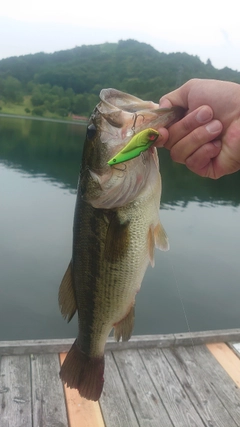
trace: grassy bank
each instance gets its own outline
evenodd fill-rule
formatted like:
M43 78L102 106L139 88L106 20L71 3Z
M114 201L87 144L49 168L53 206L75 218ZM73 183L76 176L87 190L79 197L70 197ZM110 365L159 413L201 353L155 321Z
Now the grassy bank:
M30 99L30 97L24 97L24 100L22 104L14 104L10 102L5 103L2 101L0 101L0 108L1 106L0 112L6 114L26 115L31 115L26 113L25 108L27 108L31 111L33 107L32 106Z
M56 113L52 113L48 111L45 111L41 116L33 114L32 111L34 107L32 105L31 101L30 96L25 96L22 103L21 104L17 104L9 102L5 103L4 102L0 100L0 113L4 114L15 115L25 116L32 117L30 116L36 117L40 117L50 119L55 119L63 121L70 121L74 120L70 117L63 117L61 116ZM30 112L28 114L26 111L27 108Z

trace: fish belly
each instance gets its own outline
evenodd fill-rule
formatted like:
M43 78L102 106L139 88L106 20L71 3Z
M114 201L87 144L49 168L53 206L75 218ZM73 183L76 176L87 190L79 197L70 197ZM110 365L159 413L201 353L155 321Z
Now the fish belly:
M92 208L89 204L76 221L76 232L78 236L75 246L75 255L73 259L73 267L74 285L78 308L79 324L79 333L77 342L82 351L92 357L97 357L103 354L106 340L112 328L117 326L128 316L134 305L136 294L140 288L142 280L149 262L148 233L151 225L148 220L149 203L138 202L113 212L108 212ZM129 324L133 324L133 320L129 318ZM128 334L128 340L131 335L132 329ZM152 211L151 218L152 223L154 215ZM134 310L131 315L134 316Z
M107 338L111 330L115 327L115 336L117 340L128 340L131 336L134 324L134 306L136 294L140 288L142 280L149 262L153 255L155 245L154 236L154 231L159 225L159 198L160 190L156 193L152 193L147 197L142 197L126 206L113 210L104 210L94 208L79 197L76 205L74 225L72 271L74 292L78 313L79 333L77 339L71 348L60 371L60 377L70 387L78 389L81 396L91 400L98 400L102 391L104 380L104 349Z

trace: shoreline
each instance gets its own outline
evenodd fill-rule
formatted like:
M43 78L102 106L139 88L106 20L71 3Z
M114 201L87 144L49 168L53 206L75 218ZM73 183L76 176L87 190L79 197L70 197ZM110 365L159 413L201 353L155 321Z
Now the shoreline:
M21 119L33 120L44 121L54 122L68 124L83 125L87 125L88 122L87 121L75 120L70 120L58 119L43 117L31 116L15 114L0 113L0 117L12 118Z

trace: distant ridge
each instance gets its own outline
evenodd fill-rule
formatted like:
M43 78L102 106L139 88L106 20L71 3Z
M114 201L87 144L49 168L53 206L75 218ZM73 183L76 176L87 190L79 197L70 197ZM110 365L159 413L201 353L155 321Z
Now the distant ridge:
M45 93L51 90L55 85L62 90L52 94L56 97L54 103L52 98L43 96L42 104L40 98L32 105L36 107L44 105L47 110L51 104L54 111L53 104L63 98L71 98L70 104L65 101L57 106L58 110L62 108L65 112L74 110L75 114L85 115L89 113L97 99L100 91L104 87L113 87L133 94L145 99L150 99L157 102L162 95L176 88L191 78L208 78L233 81L240 84L240 72L225 67L221 71L213 67L209 58L205 65L197 56L177 52L168 54L156 50L150 45L131 40L121 40L117 43L107 43L96 45L84 45L67 50L60 51L53 53L40 53L8 58L0 60L0 91L3 100L7 98L5 87L6 79L13 78L18 81L18 88L22 95L32 96L43 92L43 85L45 85ZM78 95L83 97L79 99L80 108L73 105L72 97Z

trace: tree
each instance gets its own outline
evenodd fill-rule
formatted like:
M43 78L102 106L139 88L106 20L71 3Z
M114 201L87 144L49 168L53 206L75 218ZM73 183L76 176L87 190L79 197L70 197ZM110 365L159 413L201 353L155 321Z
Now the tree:
M38 106L43 105L44 101L44 97L42 93L38 90L36 90L35 92L34 90L33 96L32 94L31 101L33 106Z
M71 100L67 97L66 96L62 98L58 101L58 107L66 110L69 110L71 105Z
M64 91L63 87L57 86L56 85L52 87L50 91L51 94L56 95L59 97L63 97L64 95Z
M33 114L39 116L43 116L45 110L44 106L39 106L35 107L32 111Z
M0 60L0 99L17 103L22 101L23 94L32 97L33 107L44 106L45 110L53 112L61 111L61 115L71 110L74 114L88 115L99 101L98 95L102 88L111 87L133 94L143 99L150 99L156 102L165 93L169 92L193 77L226 80L240 83L240 72L232 70L226 67L220 71L213 67L210 59L204 64L199 57L180 52L167 54L159 52L149 45L132 40L122 41L115 43L106 43L99 45L77 47L73 49L49 54L42 53L9 58Z
M3 81L3 95L6 101L8 101L18 103L22 102L23 99L22 86L19 80L13 77L9 76L4 80Z
M78 94L80 95L76 95L73 101L72 112L75 114L84 114L88 113L89 109L89 103L88 98L86 94Z
M75 94L72 88L68 88L67 90L66 88L65 95L65 96L69 98L71 100L74 98Z

